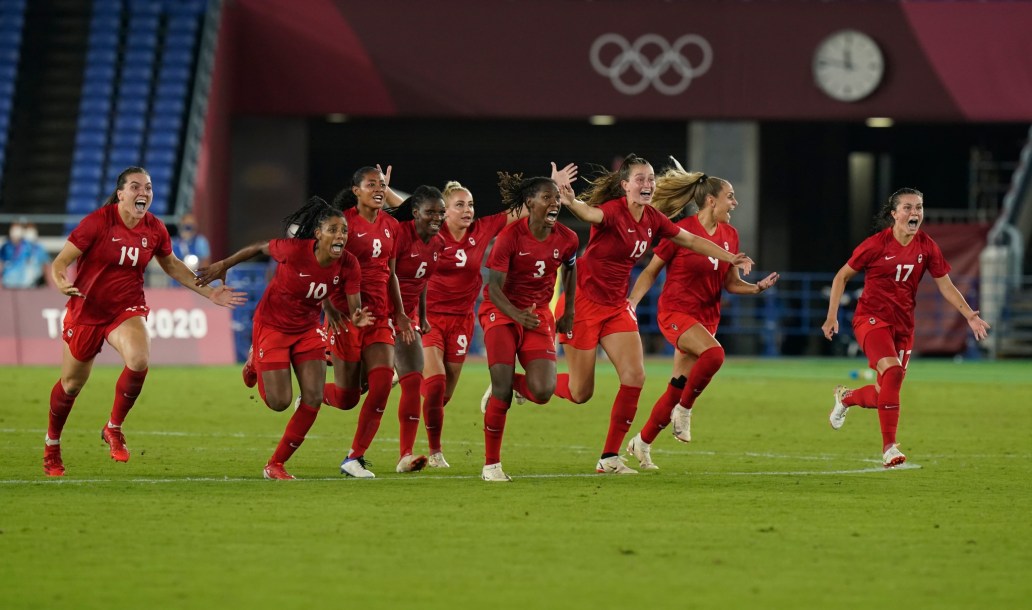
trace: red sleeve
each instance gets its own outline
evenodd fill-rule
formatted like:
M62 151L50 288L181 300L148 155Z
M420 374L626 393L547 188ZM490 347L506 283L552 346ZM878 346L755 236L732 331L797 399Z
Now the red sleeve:
M269 241L269 248L270 256L280 264L285 263L289 257L291 243L293 238L289 239L273 239Z
M172 254L172 250L171 239L166 225L160 219L154 218L158 226L158 231L160 234L160 239L159 243L155 248L155 255L159 257L166 257Z
M571 267L575 262L579 244L579 239L576 234L571 231L571 233L568 237L568 244L566 250L563 254L563 263Z
M872 236L866 239L857 246L847 264L854 270L859 271L865 269L874 259L880 251L877 244L880 233Z
M342 268L344 275L344 291L346 295L351 295L360 293L361 283L361 269L357 259L350 252L344 251L342 255L346 258Z
M509 265L515 243L514 235L515 231L505 231L498 236L488 258L487 268L504 273L509 272Z
M950 264L946 261L939 247L935 241L929 238L929 256L928 269L933 278L939 278L945 276L950 272L951 268Z
M657 233L660 237L671 238L677 235L681 229L673 223L670 219L654 208L648 207L646 209L652 210L657 218Z
M482 220L485 236L488 239L495 237L508 225L508 212L503 212L484 217Z
M675 256L677 251L680 247L668 239L664 239L653 249L653 254L666 262L670 262Z
M95 240L101 225L99 214L94 213L86 216L76 227L68 237L68 241L81 251L86 252Z

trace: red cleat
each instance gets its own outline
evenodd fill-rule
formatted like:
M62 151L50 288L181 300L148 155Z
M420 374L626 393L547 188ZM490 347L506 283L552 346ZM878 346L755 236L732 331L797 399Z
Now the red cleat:
M43 469L46 476L56 477L64 475L65 471L61 455L61 449L60 445L45 445L45 449L43 461Z
M125 443L125 438L120 428L112 428L105 425L102 430L101 439L109 445L111 458L119 462L129 462L130 453Z
M257 373L253 365L253 347L251 347L248 352L248 356L242 370L242 375L244 383L248 388L253 388L257 383L258 378Z
M264 467L263 474L264 478L270 480L293 480L296 478L286 471L283 463L275 462L270 462Z

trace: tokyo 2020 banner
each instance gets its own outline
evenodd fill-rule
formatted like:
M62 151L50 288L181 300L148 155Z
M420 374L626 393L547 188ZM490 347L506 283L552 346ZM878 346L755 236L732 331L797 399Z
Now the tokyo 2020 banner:
M151 289L145 294L151 311L145 323L151 338L151 364L230 364L235 362L230 310L213 304L190 290L180 289ZM63 345L60 335L67 298L52 290L0 290L0 309L6 313L0 320L0 365L60 365ZM106 344L96 360L97 364L120 364L122 360L110 345Z

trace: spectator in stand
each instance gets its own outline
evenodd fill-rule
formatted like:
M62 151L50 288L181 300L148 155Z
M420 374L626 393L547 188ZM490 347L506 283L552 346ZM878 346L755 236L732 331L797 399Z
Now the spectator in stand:
M9 239L0 248L0 271L3 288L14 289L36 288L45 285L50 265L50 258L43 246L38 243L38 233L35 225L21 221L10 224Z
M650 457L651 444L662 430L673 421L673 436L684 443L691 441L690 426L693 405L724 363L724 350L715 337L720 318L722 291L743 295L755 295L767 290L777 282L779 275L774 272L755 284L743 281L738 269L730 264L677 246L667 238L655 248L651 261L635 282L628 300L634 309L653 284L662 269L668 270L659 300L657 315L661 332L676 349L672 377L666 392L656 403L646 424L627 446L627 452L637 458L642 469L658 469ZM738 206L733 187L728 181L699 172L687 172L678 166L665 172L658 178L653 203L655 208L671 219L676 219L692 203L695 212L678 221L675 225L730 252L738 251L739 235L730 223L732 211Z
M835 276L830 292L827 318L821 328L828 341L839 332L838 310L846 284L860 272L864 272L864 289L856 308L853 321L854 336L868 359L869 367L876 372L876 383L853 390L838 385L834 391L834 405L829 417L831 427L837 430L843 425L849 406L877 409L882 439L883 467L892 468L904 464L907 458L898 448L897 431L901 403L900 392L913 347L915 300L918 286L925 272L929 272L943 297L963 315L977 340L986 338L990 326L969 305L948 275L951 268L935 241L920 229L924 215L923 194L914 188L902 188L893 193L875 216L875 233L862 242Z
M216 288L195 285L195 274L172 253L170 236L165 225L148 211L153 199L151 178L142 167L129 167L119 174L116 190L99 209L86 216L73 231L52 265L52 280L59 291L69 297L61 335L65 343L59 379L51 390L48 431L45 438L44 473L49 476L62 476L65 471L61 453L60 436L75 399L89 378L94 361L106 340L121 356L125 365L115 387L115 396L110 418L101 430L101 438L108 444L112 460L126 463L130 456L122 430L124 420L140 394L148 371L151 342L144 321L149 312L143 289L144 270L152 258L156 258L166 274L218 305L232 308L245 302L245 295L223 284ZM77 261L77 272L74 283L67 278L68 268Z
M178 233L172 242L173 252L189 267L194 270L207 267L211 264L209 243L206 237L198 231L196 216L188 212L181 217L178 227Z

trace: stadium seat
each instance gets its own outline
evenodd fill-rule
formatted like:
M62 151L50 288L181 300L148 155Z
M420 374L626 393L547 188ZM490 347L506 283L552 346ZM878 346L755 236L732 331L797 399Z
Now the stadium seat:
M155 99L152 109L153 115L167 115L182 116L186 107L186 102L183 97L171 98L163 98L159 97Z
M101 65L113 66L117 62L118 56L114 48L92 48L87 52L85 60L86 66Z
M157 131L169 131L179 133L182 127L182 119L180 115L176 114L158 114L154 111L150 118L150 129Z
M165 10L169 15L184 16L200 16L207 10L207 4L206 0L164 0Z
M157 47L157 32L130 32L125 42L125 50L148 49L152 49Z
M71 179L74 181L92 181L98 184L103 176L103 170L101 164L97 163L80 162L73 165L71 172Z
M160 99L174 99L185 100L189 91L189 83L185 82L160 82L156 88L155 96Z
M153 71L151 66L139 66L123 64L120 78L122 83L129 82L150 82L153 77Z
M68 200L66 206L67 213L72 214L86 214L91 212L97 208L99 204L99 199L91 197L77 196L71 196Z
M155 185L159 183L166 185L166 188L171 188L174 171L171 166L162 164L147 165L146 168L150 174Z
M125 147L127 148L112 148L109 153L108 158L108 169L115 167L122 168L130 166L139 165L141 160L140 150L137 148Z
M96 29L91 31L88 40L88 48L93 49L102 48L117 49L120 42L118 31L117 29L105 30Z
M135 49L126 51L123 57L123 65L127 65L150 68L154 65L155 53L150 49Z
M161 164L171 165L175 163L177 156L176 151L164 149L147 149L144 156L144 161L145 165L150 166Z
M164 48L169 49L179 49L193 51L196 41L196 36L191 33L167 33L164 42Z
M84 74L84 82L105 82L110 83L114 81L116 75L114 65L92 65L86 67Z
M158 82L162 84L185 83L189 83L192 77L192 72L186 67L163 64L158 73Z
M94 15L120 15L122 10L122 4L121 0L94 0L93 5Z
M90 20L90 32L104 32L102 31L116 32L120 30L122 21L119 14L106 13L95 13Z
M150 80L148 79L144 82L121 82L118 86L118 92L117 94L119 98L132 97L143 99L148 99L150 95Z
M106 98L97 97L84 95L81 99L80 106L80 114L99 116L105 116L110 112L111 106L110 101Z
M161 63L162 67L172 66L185 68L189 69L193 63L193 52L189 49L166 47L162 54Z
M132 12L127 27L127 31L133 33L157 33L159 26L159 19L157 14Z
M146 128L146 122L143 114L135 114L129 115L129 114L116 116L114 123L114 130L119 131L126 130L143 132Z
M103 146L81 145L77 145L73 155L73 163L77 164L84 163L91 163L99 166L103 165L105 158L105 150Z
M147 148L158 148L176 150L179 145L179 131L173 131L159 130L152 127L148 136Z
M82 93L83 99L88 98L100 101L109 102L112 90L112 84L110 81L100 82L91 82L87 81L83 83Z
M106 130L85 129L80 128L76 135L76 147L90 146L104 148L107 144L108 139Z
M77 197L96 198L99 193L99 185L97 181L79 180L74 180L70 182L69 189L69 193L70 197Z
M109 120L106 113L81 113L78 120L78 129L81 131L106 131L109 127Z
M148 103L146 97L120 97L116 104L116 116L140 116L145 115L148 109Z
M144 137L144 132L140 131L124 131L116 131L112 133L110 138L112 147L124 148L132 148L138 150L142 148Z
M170 33L181 34L195 34L199 28L199 20L196 16L190 15L182 15L170 14L166 27L166 31Z

